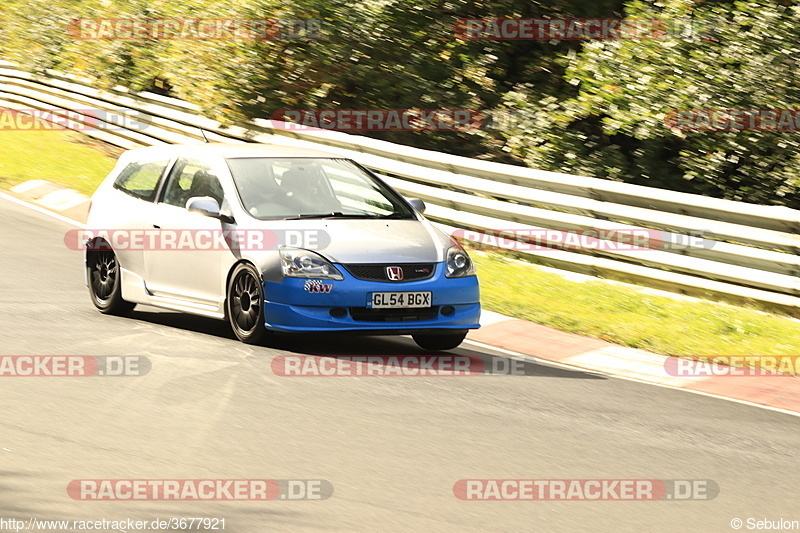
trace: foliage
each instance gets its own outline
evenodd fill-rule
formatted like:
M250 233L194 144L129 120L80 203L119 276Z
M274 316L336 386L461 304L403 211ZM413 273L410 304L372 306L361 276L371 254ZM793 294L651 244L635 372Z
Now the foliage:
M796 131L687 131L669 126L670 110L745 110L798 109L800 93L797 58L800 54L800 28L797 24L798 6L786 7L763 1L737 3L733 8L699 4L683 0L677 0L659 8L639 2L629 3L629 15L647 18L687 19L691 15L696 29L691 38L660 40L626 40L587 43L579 54L572 55L564 77L577 88L577 95L562 100L552 96L537 99L537 89L522 83L505 96L503 107L517 111L519 120L502 134L506 149L520 157L530 166L757 203L778 203L800 208L798 173L800 166L800 142Z
M681 131L665 123L671 109L791 109L797 107L800 25L796 25L798 6L793 3L668 0L661 1L559 0L545 4L524 0L366 0L237 0L233 2L190 0L176 4L157 0L114 2L107 0L6 0L0 16L0 56L33 71L56 69L91 79L100 86L121 85L136 90L161 90L199 105L206 113L228 123L256 117L266 118L281 109L468 109L485 111L493 118L479 131L368 132L364 135L440 151L725 198L799 207L797 172L800 155L797 133L753 131ZM322 38L257 40L80 40L66 32L71 20L94 17L147 19L170 17L316 19L322 22ZM617 17L623 15L676 21L692 19L699 31L680 38L608 41L463 40L454 33L454 23L463 18L514 17Z

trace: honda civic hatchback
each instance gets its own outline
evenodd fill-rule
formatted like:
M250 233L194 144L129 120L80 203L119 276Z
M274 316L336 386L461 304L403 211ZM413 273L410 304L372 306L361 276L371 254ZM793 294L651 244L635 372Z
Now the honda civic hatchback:
M471 259L458 242L425 219L423 201L404 198L373 173L351 160L323 152L259 144L164 145L126 151L92 198L85 233L85 272L92 302L104 314L126 314L138 303L227 320L236 336L245 343L261 343L271 332L290 333L329 332L381 335L410 335L423 349L446 350L459 346L469 330L480 327L479 285Z

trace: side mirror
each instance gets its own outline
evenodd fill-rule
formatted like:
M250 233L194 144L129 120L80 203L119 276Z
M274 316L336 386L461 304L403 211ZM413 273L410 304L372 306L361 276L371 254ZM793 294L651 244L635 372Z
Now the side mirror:
M408 199L408 201L414 209L421 213L424 213L426 208L425 204L421 199L415 198L410 198L412 199Z
M209 217L218 219L226 223L233 223L233 217L227 214L223 214L217 201L211 197L205 196L203 197L194 197L189 199L186 204L187 211L200 214Z
M186 208L189 212L202 214L202 215L214 218L218 218L220 215L220 207L217 201L213 198L205 196L207 197L193 197L188 200L186 204Z

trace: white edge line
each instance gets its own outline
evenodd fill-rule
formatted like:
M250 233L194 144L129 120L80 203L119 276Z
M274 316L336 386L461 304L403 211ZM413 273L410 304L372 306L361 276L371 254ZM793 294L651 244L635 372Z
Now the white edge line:
M532 356L501 348L494 347L484 343L468 339L463 342L468 343L476 346L482 349L487 349L497 351L521 359L569 370L578 370L593 374L602 375L618 379L631 381L666 388L700 395L773 411L797 417L800 417L800 413L789 410L716 394L686 388L679 386L625 376L617 375L597 369L591 369L584 367L553 361Z
M42 207L40 207L15 197L3 192L0 192L0 197L17 204L31 209L38 212L80 228L85 229L86 225Z

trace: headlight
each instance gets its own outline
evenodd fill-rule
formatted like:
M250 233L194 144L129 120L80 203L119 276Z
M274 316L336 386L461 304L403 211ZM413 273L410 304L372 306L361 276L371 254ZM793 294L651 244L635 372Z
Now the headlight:
M288 277L303 278L316 278L325 279L342 280L343 276L334 265L318 254L314 252L302 249L294 248L281 248L280 253L283 275Z
M446 265L446 277L450 278L471 276L476 274L474 265L466 252L459 246L457 247L451 247L448 251Z

